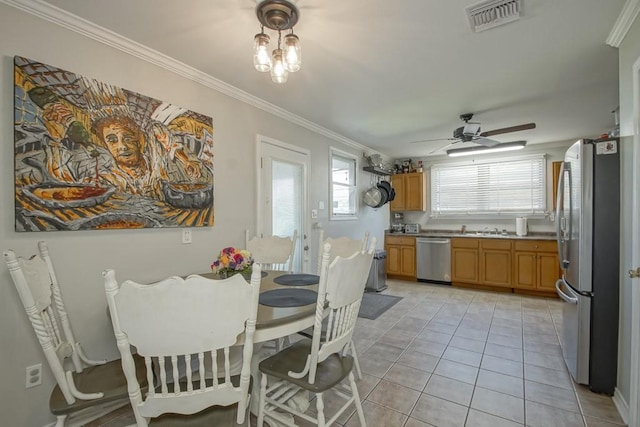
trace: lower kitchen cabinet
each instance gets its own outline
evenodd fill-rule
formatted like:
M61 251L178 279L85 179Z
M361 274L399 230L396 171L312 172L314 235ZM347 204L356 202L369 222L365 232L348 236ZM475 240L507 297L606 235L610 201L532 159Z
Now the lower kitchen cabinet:
M512 240L499 239L482 239L480 242L480 282L486 285L508 287L512 286L511 274L512 258L511 254L512 250Z
M479 239L469 238L451 238L451 258L452 282L460 282L474 284L480 283L479 266Z
M555 284L560 275L560 271L556 243L553 241L545 241L527 240L525 241L515 241L514 258L514 287L520 289L525 289L555 292Z
M385 249L387 253L386 265L387 275L391 277L414 279L416 278L416 243L414 237L398 236L386 236L385 241Z
M560 276L560 272L555 241L545 240L532 240L484 238L464 238L451 238L452 282L459 285L473 285L499 287L513 289L550 292L555 292L555 282Z

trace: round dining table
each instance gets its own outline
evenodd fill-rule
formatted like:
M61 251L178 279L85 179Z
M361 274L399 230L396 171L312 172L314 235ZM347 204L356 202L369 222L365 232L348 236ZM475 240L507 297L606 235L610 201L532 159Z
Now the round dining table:
M254 339L254 343L260 343L285 337L289 335L294 334L307 328L313 326L315 320L316 300L309 304L297 306L278 307L267 305L260 303L258 309ZM285 271L264 271L260 286L260 294L277 289L289 289L292 293L296 290L306 290L317 291L318 287L318 283L307 285L298 285L294 284L286 285L280 285L273 280L278 278L278 277L291 274ZM210 279L218 279L217 275L213 273L199 274ZM304 275L296 274L290 276L305 276L309 277L313 275Z

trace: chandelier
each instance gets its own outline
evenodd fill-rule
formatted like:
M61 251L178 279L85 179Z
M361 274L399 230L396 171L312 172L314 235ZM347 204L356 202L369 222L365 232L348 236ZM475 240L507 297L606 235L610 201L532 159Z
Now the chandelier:
M261 32L255 35L254 42L253 62L256 69L261 72L270 72L272 81L276 83L286 83L289 73L298 71L301 66L301 56L299 39L293 32L293 26L297 23L299 16L299 10L293 3L287 0L262 0L256 7L256 13L261 26ZM277 32L278 37L277 46L270 55L268 50L270 38L264 31L265 27ZM291 32L282 36L282 31L292 30Z

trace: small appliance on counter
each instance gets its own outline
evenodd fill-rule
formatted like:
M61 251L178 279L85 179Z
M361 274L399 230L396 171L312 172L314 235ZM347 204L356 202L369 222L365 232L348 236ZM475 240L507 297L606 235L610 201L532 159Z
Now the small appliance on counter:
M420 224L405 224L405 227L404 232L407 234L419 234L421 229Z
M404 218L404 214L401 212L394 212L392 217L391 228L391 232L396 233L403 233L405 230Z

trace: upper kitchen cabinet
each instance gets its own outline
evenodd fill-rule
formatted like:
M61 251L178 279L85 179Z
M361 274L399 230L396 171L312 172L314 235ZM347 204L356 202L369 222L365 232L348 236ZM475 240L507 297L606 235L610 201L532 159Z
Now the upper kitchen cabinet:
M391 176L391 186L395 189L396 195L395 199L390 202L390 211L426 211L427 207L426 200L426 174L423 172L413 172L415 173L396 174Z

